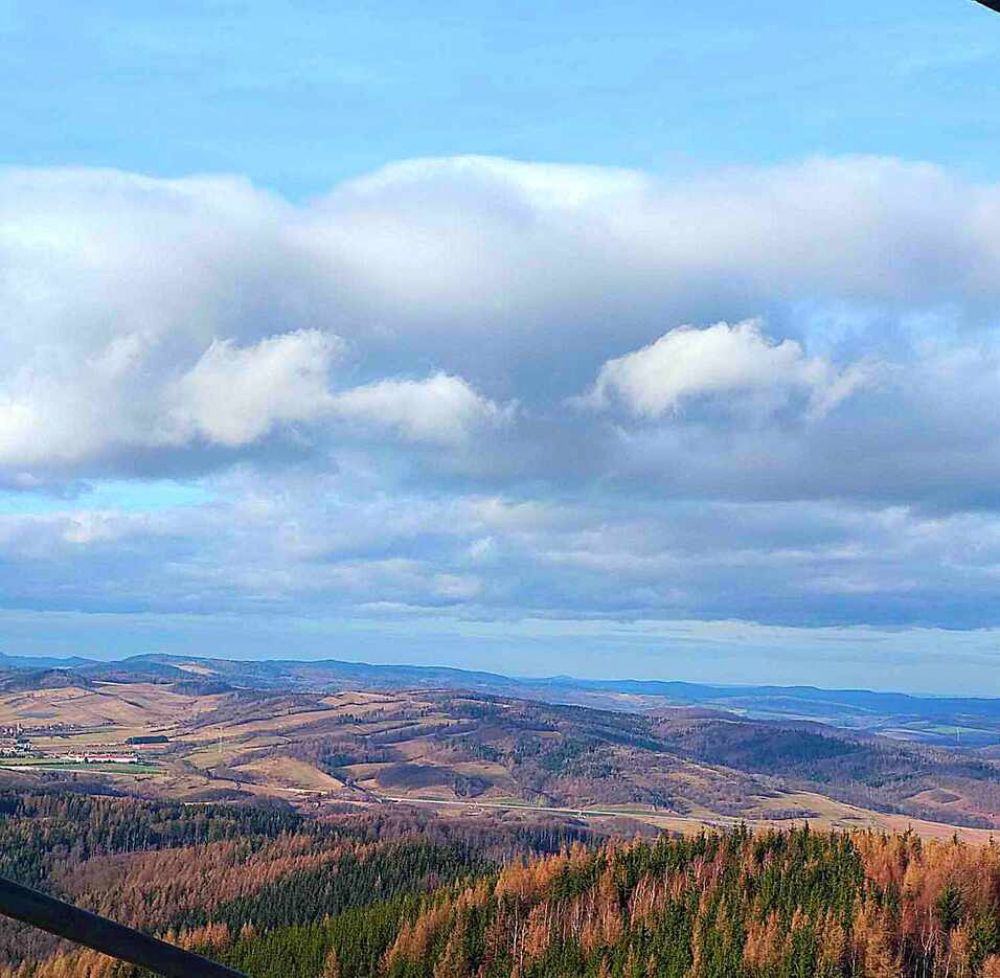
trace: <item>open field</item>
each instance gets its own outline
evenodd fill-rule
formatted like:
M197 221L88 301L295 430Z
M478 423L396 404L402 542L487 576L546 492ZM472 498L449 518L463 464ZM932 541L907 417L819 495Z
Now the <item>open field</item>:
M160 773L160 768L154 765L125 763L71 763L61 762L55 759L37 758L25 758L23 759L5 759L0 762L0 771L5 770L27 773L47 771L74 774L82 773L89 774L117 774L129 776L152 775Z
M697 833L706 828L725 830L744 826L756 830L781 827L783 823L763 818L741 818L717 815L686 816L664 815L640 809L549 807L516 802L443 801L434 799L387 796L382 800L399 804L427 807L447 813L456 809L475 814L489 812L529 812L570 817L575 819L600 823L609 819L625 818L668 831L683 834ZM999 837L994 830L956 826L896 815L889 815L841 805L829 799L820 799L828 808L826 812L795 823L808 822L814 829L848 831L869 829L881 832L903 832L910 830L925 838L947 840L957 837L967 843L986 844Z

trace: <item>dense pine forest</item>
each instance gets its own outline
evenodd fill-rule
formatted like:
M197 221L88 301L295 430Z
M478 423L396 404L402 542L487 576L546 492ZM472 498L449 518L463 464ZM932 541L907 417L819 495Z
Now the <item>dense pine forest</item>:
M803 829L609 840L567 824L405 815L348 814L313 820L286 811L215 805L189 806L55 794L0 797L0 871L197 950L259 978L490 978L563 976L697 978L1000 978L1000 846L924 841L915 835L829 834ZM15 978L134 978L136 971L7 922L0 930L0 977Z

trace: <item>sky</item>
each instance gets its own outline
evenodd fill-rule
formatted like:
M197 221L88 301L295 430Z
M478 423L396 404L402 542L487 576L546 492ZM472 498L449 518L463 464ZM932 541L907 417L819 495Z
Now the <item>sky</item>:
M0 653L112 657L148 652L254 657L320 657L458 665L511 673L790 683L1000 694L1000 17L968 0L803 5L790 2L443 3L0 2Z

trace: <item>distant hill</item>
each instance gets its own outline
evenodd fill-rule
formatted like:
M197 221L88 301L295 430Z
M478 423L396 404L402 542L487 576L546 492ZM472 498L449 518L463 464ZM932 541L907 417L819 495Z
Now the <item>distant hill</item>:
M89 688L93 685L87 677L71 670L63 669L20 669L14 671L0 672L0 693L7 693L39 689L76 688Z
M733 686L675 681L617 680L587 680L564 676L541 678L518 678L490 672L445 667L365 663L331 659L310 661L281 659L246 661L209 657L144 654L108 663L84 658L61 659L0 656L0 670L51 668L71 670L94 681L135 682L205 682L252 689L317 692L356 689L438 689L463 690L642 713L680 706L717 710L754 719L807 720L924 744L970 749L1000 746L1000 698L936 697L856 689L829 690L810 686Z
M135 736L168 738L146 755L156 768L153 780L119 781L116 786L179 801L202 801L223 790L231 799L265 798L299 804L391 805L399 800L485 809L509 806L564 813L588 809L603 817L617 811L635 818L680 819L682 825L740 819L757 822L809 818L827 826L893 828L896 815L988 831L1000 828L1000 764L985 752L944 750L802 720L758 720L696 706L625 712L482 691L435 689L315 691L237 687L184 662L160 667L190 678L126 681L118 663L111 683L68 670L12 673L0 691L0 724L41 729L31 740L39 751L65 754L67 729L91 748L118 749ZM64 684L87 684L67 694Z
M76 668L90 664L94 660L78 657L61 657L11 656L0 653L0 670L25 669L58 668L64 669L71 668Z

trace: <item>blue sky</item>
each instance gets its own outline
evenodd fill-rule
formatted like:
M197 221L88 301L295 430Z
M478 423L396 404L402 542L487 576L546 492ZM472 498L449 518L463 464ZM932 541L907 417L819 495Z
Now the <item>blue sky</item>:
M830 684L982 692L1000 657L1000 162L1000 18L970 1L802 6L794 3L428 4L50 3L0 3L4 93L0 116L0 651L108 656L156 650L238 656L293 655L436 662L516 672Z
M470 154L681 171L712 165L779 162L819 153L867 153L933 160L985 178L996 174L999 41L991 12L960 0L799 5L784 0L650 3L379 3L94 2L8 2L0 5L5 89L0 143L5 163L38 166L109 166L167 177L207 171L241 174L293 198L326 192L336 182L403 158Z

